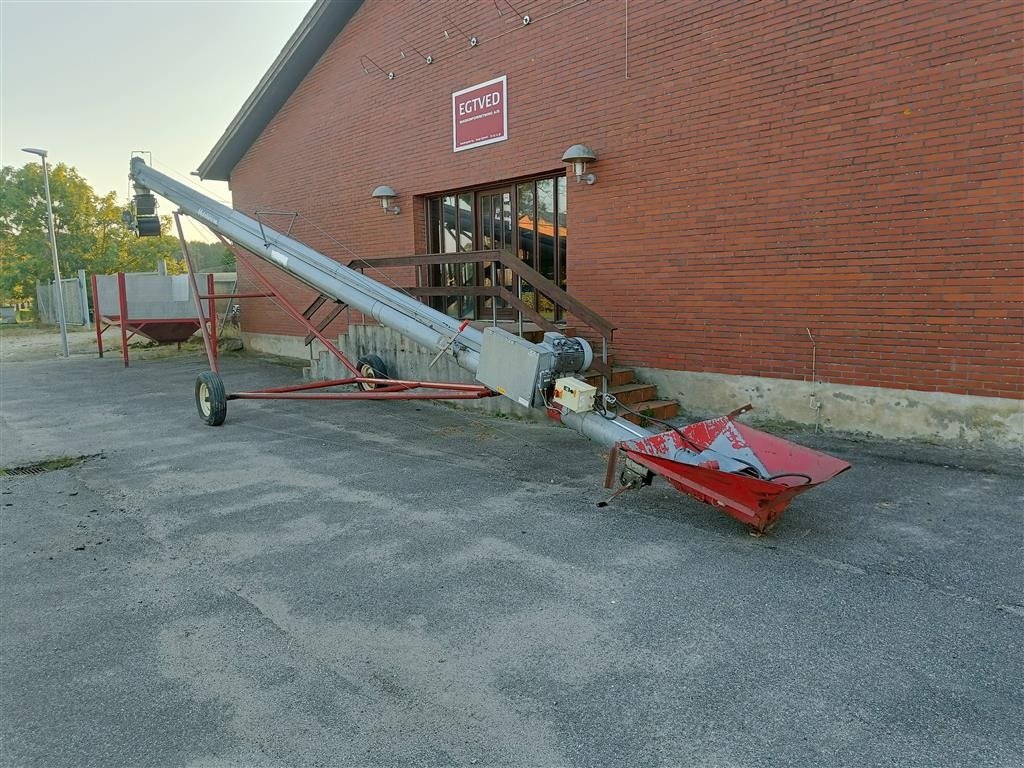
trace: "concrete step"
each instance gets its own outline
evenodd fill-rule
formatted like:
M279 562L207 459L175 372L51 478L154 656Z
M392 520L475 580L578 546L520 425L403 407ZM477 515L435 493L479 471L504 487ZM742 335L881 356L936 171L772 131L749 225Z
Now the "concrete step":
M665 400L651 400L629 405L632 410L662 420L672 419L677 416L680 408L678 402ZM651 426L643 424L646 418L622 411L620 414L622 418L642 426ZM652 425L657 430L658 425Z
M635 408L634 404L640 403L657 398L657 388L653 385L642 383L631 383L618 386L614 386L609 389L609 393L613 395L621 402Z
M524 322L522 338L533 343L539 343L543 341L544 329L532 322ZM519 335L519 326L517 321L506 321L498 320L497 327L515 335ZM573 326L557 323L560 332L567 336L575 336L578 330ZM471 326L481 331L493 324L488 320L476 320L471 322Z
M545 331L542 329L527 330L525 327L522 336L525 339L534 343L542 343ZM574 328L566 328L559 331L565 336L572 337L577 335ZM517 333L517 328L514 326L506 329L513 333Z

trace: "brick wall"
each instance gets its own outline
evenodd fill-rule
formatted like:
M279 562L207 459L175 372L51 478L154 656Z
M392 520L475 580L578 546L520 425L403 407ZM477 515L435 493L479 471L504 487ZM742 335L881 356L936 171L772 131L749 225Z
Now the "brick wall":
M1022 16L1017 2L629 2L628 57L624 1L521 0L512 4L535 19L527 28L489 2L449 4L368 0L235 169L232 178L235 206L299 209L298 237L346 262L351 254L311 227L312 221L364 258L424 251L422 195L557 170L564 149L585 142L598 153L595 186L569 184L568 290L618 325L613 348L620 361L649 367L806 379L812 376L812 337L817 378L828 382L1008 397L1024 395L1024 263L1022 259ZM450 93L504 73L509 77L509 141L454 154L451 148ZM279 311L253 300L243 310L245 330L266 333L298 333ZM383 182L401 192L402 215L385 217L369 192ZM363 54L397 75L393 81L360 66ZM442 19L446 10L461 30L482 38L476 49ZM437 58L427 66L412 49Z

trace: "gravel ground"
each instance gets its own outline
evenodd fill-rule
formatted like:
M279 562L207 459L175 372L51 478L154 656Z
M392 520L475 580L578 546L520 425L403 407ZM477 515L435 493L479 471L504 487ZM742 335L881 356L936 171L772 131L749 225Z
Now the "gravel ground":
M63 456L86 457L74 465L37 474L0 476L0 763L6 766L412 766L416 765L633 766L1020 766L1024 760L1022 673L1021 519L1024 491L1018 458L800 434L789 437L850 460L855 469L798 499L771 536L752 537L736 522L659 484L599 509L604 451L564 428L513 422L425 404L232 402L223 428L203 427L192 404L192 381L205 362L194 354L122 364L83 353L66 360L4 361L0 402L3 466L9 468ZM228 388L287 383L297 372L243 356L224 358Z
M56 328L25 325L0 325L0 362L21 362L61 358L62 350L60 331ZM96 335L93 329L73 326L67 328L69 349L72 356L97 357ZM142 337L137 337L128 341L131 358L148 359L167 356L177 352L175 345L159 346ZM114 327L104 332L105 356L120 359L121 352L119 330ZM187 350L192 351L201 347L201 341L192 341L182 346Z
M24 325L0 325L0 362L42 360L60 357L62 352L60 332L55 328L40 328ZM94 330L75 327L68 327L69 350L74 355L96 354L96 339Z

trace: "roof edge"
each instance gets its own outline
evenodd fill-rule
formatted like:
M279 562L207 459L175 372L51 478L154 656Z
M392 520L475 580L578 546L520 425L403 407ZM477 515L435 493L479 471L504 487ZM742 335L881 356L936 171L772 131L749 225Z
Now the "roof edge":
M298 86L315 65L361 5L364 0L316 0L300 24L213 147L197 169L200 178L227 181L234 168Z

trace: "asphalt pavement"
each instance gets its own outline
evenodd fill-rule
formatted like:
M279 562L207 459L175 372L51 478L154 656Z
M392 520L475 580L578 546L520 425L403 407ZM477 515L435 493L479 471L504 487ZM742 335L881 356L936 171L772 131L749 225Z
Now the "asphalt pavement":
M4 468L71 456L73 466L0 478L0 764L7 766L654 766L1020 766L1023 762L1021 530L1024 490L1019 457L802 434L786 436L853 462L853 470L797 499L771 535L754 537L735 521L658 483L600 508L605 451L563 427L522 423L424 403L230 402L225 426L208 428L196 416L191 384L206 362L196 355L132 362L83 354L64 360L3 363L0 408ZM224 360L228 389L289 383L296 369L238 355Z

